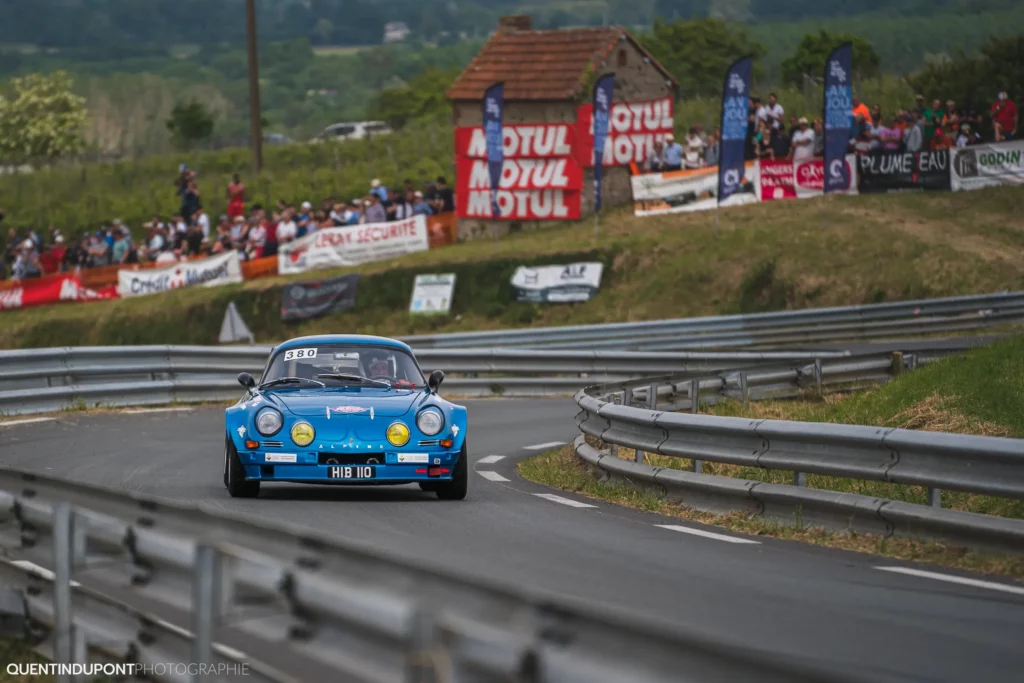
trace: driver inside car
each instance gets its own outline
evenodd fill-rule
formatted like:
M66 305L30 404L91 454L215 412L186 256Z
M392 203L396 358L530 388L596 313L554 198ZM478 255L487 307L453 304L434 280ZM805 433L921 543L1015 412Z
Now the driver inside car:
M390 366L386 355L380 355L374 354L368 358L366 364L368 372L367 376L372 379L388 379L392 377Z

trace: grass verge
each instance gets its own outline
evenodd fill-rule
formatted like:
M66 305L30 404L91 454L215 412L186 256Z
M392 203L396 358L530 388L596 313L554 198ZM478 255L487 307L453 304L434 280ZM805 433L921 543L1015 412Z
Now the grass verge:
M119 344L216 343L225 308L232 300L260 342L272 342L304 334L331 332L367 333L394 336L457 331L628 321L858 304L1020 289L1024 284L1024 227L1017 218L1020 192L1013 188L996 188L974 192L833 197L828 201L774 202L723 211L719 231L712 212L639 218L622 209L603 219L599 240L588 222L538 230L525 229L499 241L478 240L358 268L360 279L355 309L294 325L280 321L280 286L290 280L316 280L352 270L330 270L219 287L190 289L122 300L1 312L0 348ZM600 290L592 301L578 304L539 305L517 302L507 283L516 266L566 263L581 260L600 260L605 268ZM453 272L458 277L450 316L411 316L407 310L416 273Z
M716 526L739 533L783 539L965 570L985 574L1003 576L1024 582L1024 558L982 554L970 550L937 543L848 532L833 532L818 528L791 526L738 513L717 515L696 510L632 487L599 482L577 458L571 445L535 456L519 463L518 472L526 479L592 498L650 512Z
M6 671L6 666L12 663L17 664L48 663L47 659L35 652L25 641L5 637L0 639L0 661L3 665L0 669L0 683L49 683L53 683L55 677L47 675L38 676L13 674Z

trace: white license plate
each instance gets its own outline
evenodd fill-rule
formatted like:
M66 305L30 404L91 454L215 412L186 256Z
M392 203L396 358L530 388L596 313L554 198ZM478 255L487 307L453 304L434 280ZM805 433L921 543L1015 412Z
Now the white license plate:
M369 466L357 466L330 466L328 470L328 475L330 479L370 479L375 478L375 467Z

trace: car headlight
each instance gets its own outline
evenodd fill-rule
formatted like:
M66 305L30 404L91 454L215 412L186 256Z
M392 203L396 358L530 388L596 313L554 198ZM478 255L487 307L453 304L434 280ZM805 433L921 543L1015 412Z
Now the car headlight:
M400 447L405 445L409 442L410 436L410 430L406 425L400 422L393 422L388 428L386 432L387 440L394 446Z
M255 421L257 431L264 436L272 436L279 432L283 425L283 420L281 414L276 410L269 408L265 408L257 414Z
M426 408L419 413L416 420L417 425L421 432L429 436L433 436L439 433L442 429L444 425L444 417L437 409L431 408Z
M300 447L308 446L315 439L315 432L312 426L306 422L298 422L291 428L291 437L293 442Z

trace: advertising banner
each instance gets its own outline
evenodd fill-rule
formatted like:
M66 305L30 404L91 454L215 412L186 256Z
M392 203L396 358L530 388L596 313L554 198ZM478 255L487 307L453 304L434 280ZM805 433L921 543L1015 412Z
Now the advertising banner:
M583 186L583 170L572 157L559 159L508 159L501 165L498 186L499 190L550 189L581 190ZM490 190L492 181L489 162L467 158L458 158L456 167L460 185L471 191Z
M352 309L355 304L358 279L358 274L352 274L320 281L300 282L290 283L282 288L281 311L281 320L286 321L305 320L324 316L328 314Z
M0 310L17 309L33 306L64 302L82 302L117 298L117 292L111 287L101 291L96 291L83 287L74 274L67 274L62 276L23 280L11 287L0 291Z
M437 274L417 275L415 279L412 297L410 304L410 313L449 313L456 279L456 274L450 273L448 274Z
M317 268L346 267L388 259L428 249L427 221L425 216L417 215L410 219L392 222L321 229L300 239L279 246L278 257L278 270L281 275L300 273ZM485 208L488 201L487 192L484 192Z
M600 78L595 86L593 96L593 155L595 166L594 174L595 212L599 212L602 205L602 197L601 188L603 176L603 168L604 146L608 135L610 107L613 96L615 81L614 74L609 74Z
M632 162L640 164L646 161L648 152L653 146L654 140L662 140L665 134L673 132L674 101L672 97L665 97L657 100L636 102L618 102L611 105L608 133L603 148L602 160L604 166L627 166ZM577 116L579 129L578 140L579 163L586 168L594 167L594 110L592 102L578 107Z
M859 181L859 192L863 194L913 190L947 191L951 189L950 166L950 154L948 150L939 150L914 153L888 152L875 152L857 156Z
M718 166L711 166L700 169L634 175L631 179L636 215L643 216L714 209L718 204L716 194L719 178ZM747 162L741 168L741 178L736 192L720 204L723 206L732 206L758 202L759 172L756 162Z
M852 130L852 43L846 43L833 51L826 62L824 98L824 155L823 172L826 168L828 173L823 173L823 193L848 191L850 187L855 185L850 177L851 167L844 163Z
M217 286L234 283L241 283L243 279L238 252L231 251L224 254L200 260L180 262L167 267L142 270L129 270L123 269L118 271L118 292L121 297L125 297L151 294L191 286Z
M749 92L753 58L746 57L738 60L730 67L723 85L723 97L721 126L720 163L718 170L717 196L720 203L724 203L734 194L742 192L749 112Z
M486 92L483 103L483 119L487 153L487 158L490 180L490 196L492 208L492 214L494 218L500 217L500 207L496 197L502 173L504 157L503 114L503 103L504 83L499 83L491 86Z
M950 150L952 159L951 170L951 188L956 191L1003 185L1024 185L1024 141L1008 142L973 146L961 149Z
M801 162L783 161L759 161L760 197L761 201L798 198L809 198L823 195L826 179L824 171L825 165L822 159L814 159ZM837 163L843 167L840 173L846 184L835 184L833 191L848 194L857 194L856 171L856 156L848 155Z
M573 156L575 151L576 132L574 124L523 124L503 126L503 159L554 158ZM486 137L483 127L473 127L465 126L455 128L455 155L477 159L487 159L487 150Z
M540 303L563 303L588 301L595 295L600 285L603 268L603 264L599 262L589 262L564 265L533 267L519 266L511 278L511 284L516 293L518 301Z

